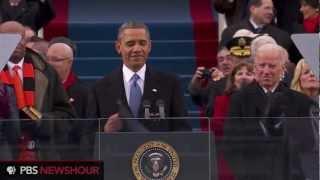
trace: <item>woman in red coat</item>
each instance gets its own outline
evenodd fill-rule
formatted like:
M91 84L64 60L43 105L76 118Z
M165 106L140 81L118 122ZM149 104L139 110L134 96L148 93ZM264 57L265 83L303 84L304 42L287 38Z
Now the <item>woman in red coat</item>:
M236 65L228 78L227 83L226 89L223 95L218 96L214 99L213 114L210 123L210 127L213 132L215 136L216 141L222 140L224 123L227 118L225 118L228 114L230 98L233 93L254 80L253 65L249 63L240 63ZM234 178L221 152L218 152L218 174L219 180L233 180Z
M318 33L319 31L320 18L319 7L319 1L317 0L300 0L301 4L300 11L303 15L304 20L303 21L303 27L305 32L310 33Z
M223 135L223 125L229 109L229 101L232 94L233 93L243 87L243 86L248 84L252 82L254 78L253 71L253 65L249 63L239 63L239 64L235 66L229 77L227 82L226 89L223 95L215 97L214 102L213 111L213 115L211 121L212 122L210 126L214 133L216 137L222 137Z

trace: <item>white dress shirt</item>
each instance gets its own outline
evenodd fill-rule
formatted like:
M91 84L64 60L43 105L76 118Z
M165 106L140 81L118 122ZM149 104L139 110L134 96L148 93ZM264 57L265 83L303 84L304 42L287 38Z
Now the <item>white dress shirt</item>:
M135 72L134 72L125 65L123 64L122 70L123 74L123 80L127 101L128 102L129 102L130 94L130 90L132 82L131 80L132 76L136 73L139 77L138 81L137 82L141 90L142 95L143 94L144 88L144 84L146 68L146 65L143 66L139 71Z
M252 25L253 25L254 29L263 28L263 25L259 25L254 22L252 18L249 19L249 20Z
M15 66L19 66L20 68L18 71L18 72L21 82L23 82L23 69L24 57L20 62L16 64L11 62L12 61L8 61L8 63L7 63L10 74L12 75L13 71L13 69Z
M267 94L269 92L274 93L279 84L278 82L272 89L271 87L271 90L266 89L266 88L261 86L265 94Z

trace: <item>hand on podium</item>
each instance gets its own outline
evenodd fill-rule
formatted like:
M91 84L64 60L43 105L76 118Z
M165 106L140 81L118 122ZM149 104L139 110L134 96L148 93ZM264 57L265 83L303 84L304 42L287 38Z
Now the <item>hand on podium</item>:
M119 117L119 113L114 113L116 114L111 115L108 119L104 126L104 132L117 132L121 130L123 126L122 120Z

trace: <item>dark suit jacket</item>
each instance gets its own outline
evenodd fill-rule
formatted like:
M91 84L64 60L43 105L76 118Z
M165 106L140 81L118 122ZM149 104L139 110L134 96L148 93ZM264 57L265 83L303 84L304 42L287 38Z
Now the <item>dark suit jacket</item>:
M77 117L82 118L86 118L87 113L88 97L88 88L86 87L77 79L75 84L71 85L66 91L69 98L69 101L73 106L77 114Z
M213 0L215 9L220 13L224 14L225 15L228 26L230 26L246 18L247 16L247 12L248 0L235 0L231 1L221 0Z
M75 114L71 106L68 102L66 92L63 90L62 85L57 74L53 68L43 61L39 55L31 50L27 49L27 52L25 58L31 59L33 62L35 73L35 95L36 99L35 104L35 108L43 114L43 119L37 122L32 122L28 125L32 129L28 129L36 142L36 146L40 160L59 160L61 155L59 148L63 147L67 142L67 133L69 130L69 122L60 119L70 118L74 118ZM17 148L19 139L21 135L21 129L25 124L26 122L19 121L19 112L16 107L14 91L11 89L10 102L10 109L11 113L10 115L11 121L1 122L0 127L1 134L0 141L0 147L8 143L10 157L8 156L2 158L15 160L18 154L18 150Z
M298 179L303 178L302 166L301 162L305 159L302 155L312 156L316 157L314 149L318 145L315 140L315 136L313 132L312 124L309 118L301 118L304 117L309 116L309 110L312 105L312 101L305 96L288 88L282 84L279 85L275 91L279 96L271 101L271 107L266 114L268 99L263 90L258 84L254 82L240 91L233 94L231 100L230 110L229 114L230 118L225 125L225 138L243 138L243 146L253 138L257 138L263 140L268 140L264 133L259 121L266 120L266 129L269 123L274 125L273 121L280 120L284 120L282 129L278 130L274 128L270 130L268 128L271 137L281 137L286 145L288 149L281 158L285 161L287 161L285 156L288 155L289 157L288 165L289 169L289 179ZM268 165L253 158L255 154L251 147L251 149L243 149L242 154L244 158L241 167L235 165L235 160L226 156L229 160L230 164L232 164L234 169L242 169L243 172L253 173L260 170L268 170L272 169ZM265 115L269 117L283 117L280 119L275 118L265 119L263 118ZM270 179L277 179L275 176ZM237 174L240 179L241 175ZM263 157L261 155L257 157Z
M227 78L224 78L217 81L213 81L211 80L209 81L207 87L204 88L199 90L195 89L191 86L191 83L188 88L188 89L193 102L197 105L202 106L200 107L205 107L206 116L211 117L213 113L212 111L214 103L214 100L216 96L222 95L226 87Z
M33 30L37 31L45 25L51 20L55 17L55 13L52 2L51 0L46 0L43 2L38 1L40 0L21 0L20 5L16 7L11 7L8 0L0 0L0 20L5 21L17 21L26 26L30 26Z
M155 102L160 99L164 101L165 113L167 117L181 117L186 116L186 112L182 94L181 93L180 84L176 77L171 75L155 71L147 65L146 71L143 97L141 101L142 103L146 100L151 101L151 112L157 113L158 109ZM117 103L120 101L129 112L128 117L132 117L132 115L125 94L122 69L120 67L95 84L89 102L89 117L107 118L111 115L119 111L119 106ZM149 131L165 131L186 130L190 129L185 120L181 119L165 119L160 121L146 120L139 120ZM144 109L141 102L139 112L139 117L144 118Z
M260 34L268 34L272 37L274 38L277 43L288 51L290 60L295 63L297 63L302 57L301 55L292 41L288 33L280 29L275 26L270 24L265 26ZM255 30L253 26L249 21L250 20L244 20L239 23L234 25L227 28L223 31L220 44L222 45L226 45L232 38L235 32L241 29L247 29L253 32L255 32Z
M300 6L300 1L298 0L273 0L274 6L276 11L277 25L280 28L286 31L290 34L295 33L295 28L296 24L298 24L302 23L303 19L303 17L300 11L299 12Z
M69 100L75 111L78 118L81 118L71 121L70 122L70 129L68 133L68 148L66 152L64 153L65 157L64 156L65 159L78 160L83 159L85 155L85 148L81 146L81 139L84 138L85 134L84 133L86 128L88 128L86 125L88 121L86 120L85 119L87 115L88 99L88 88L86 87L75 77L76 78L76 82L69 87L67 88L67 92Z
M8 103L9 99L7 90L5 85L0 81L0 118L8 118L9 114L9 107Z

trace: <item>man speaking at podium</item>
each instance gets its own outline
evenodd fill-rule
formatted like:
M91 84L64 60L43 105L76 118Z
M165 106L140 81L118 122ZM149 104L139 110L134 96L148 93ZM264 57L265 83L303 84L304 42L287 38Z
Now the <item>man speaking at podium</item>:
M181 92L179 82L175 76L153 70L146 62L151 49L150 33L146 24L135 22L128 22L121 25L118 31L118 36L115 45L116 50L122 59L122 66L112 72L101 80L97 82L93 88L90 100L89 109L89 117L106 118L107 120L102 122L100 130L106 132L129 131L164 131L189 130L190 128L184 119L167 119L163 117L182 117L186 115L186 111ZM154 114L158 118L152 118ZM120 119L122 118L134 118L132 119ZM145 118L143 119L135 119L137 118Z

